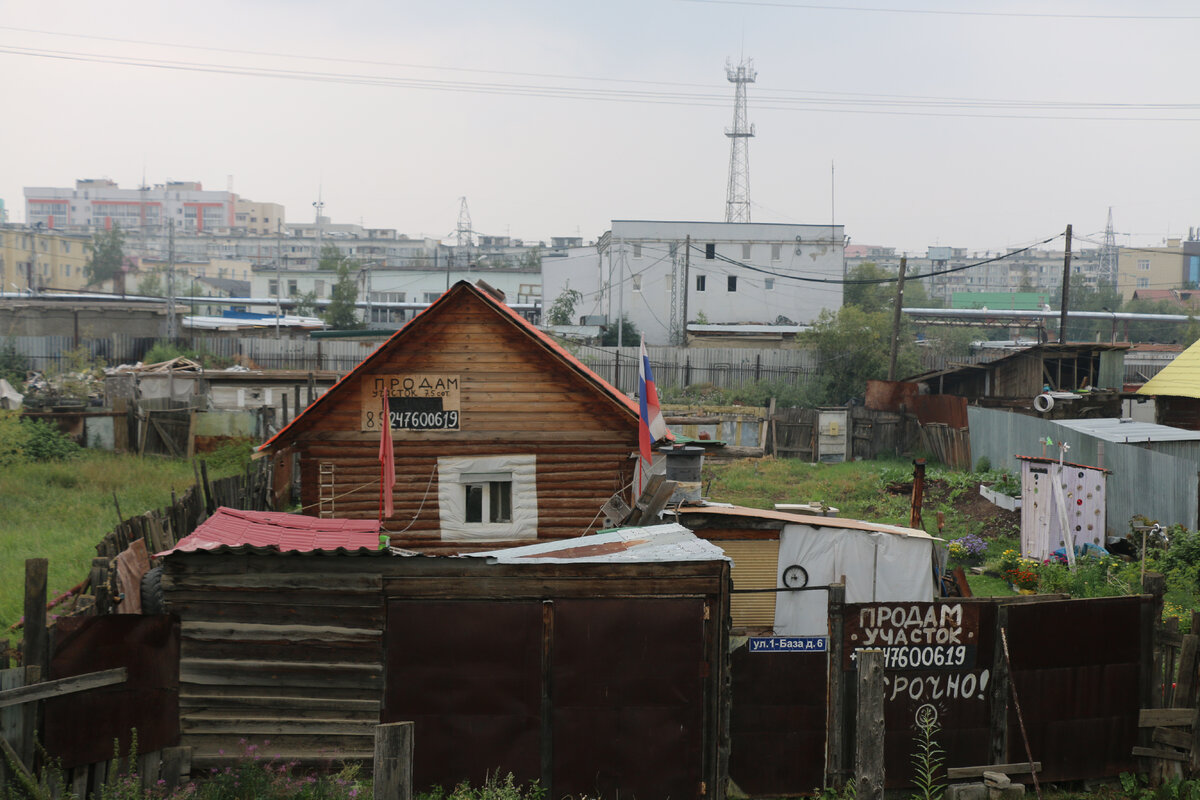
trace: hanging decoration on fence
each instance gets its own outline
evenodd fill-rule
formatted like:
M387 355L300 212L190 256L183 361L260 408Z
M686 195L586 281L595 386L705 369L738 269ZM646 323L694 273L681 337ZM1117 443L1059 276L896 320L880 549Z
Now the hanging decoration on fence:
M396 374L364 376L362 387L360 427L363 432L377 432L381 430L381 396L386 396L391 429L416 431L433 430L461 430L460 376L444 374Z

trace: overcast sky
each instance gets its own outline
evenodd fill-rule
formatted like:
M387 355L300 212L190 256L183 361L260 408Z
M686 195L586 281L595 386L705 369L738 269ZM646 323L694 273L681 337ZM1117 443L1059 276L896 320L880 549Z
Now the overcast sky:
M475 231L534 240L577 235L594 240L615 219L723 220L734 94L724 72L726 58L752 57L759 79L749 89L751 198L754 222L843 223L852 243L895 246L916 254L935 244L982 250L1029 244L1073 226L1076 234L1099 240L1111 205L1120 243L1151 244L1200 224L1199 5L1165 0L978 2L923 0L700 2L694 0L441 2L215 1L199 3L63 0L53 3L0 1L0 197L22 222L24 186L71 186L76 178L110 177L125 187L183 179L286 205L288 222L311 220L319 189L331 219L445 238L456 228L460 196L467 196Z

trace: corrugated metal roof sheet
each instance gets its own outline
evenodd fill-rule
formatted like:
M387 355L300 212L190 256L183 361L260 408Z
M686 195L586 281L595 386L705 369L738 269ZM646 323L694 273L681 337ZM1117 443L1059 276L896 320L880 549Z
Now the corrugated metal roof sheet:
M624 529L572 539L548 542L500 550L463 554L463 557L486 557L496 563L513 564L532 563L653 562L667 562L729 560L721 548L697 537L688 529L676 523Z
M211 551L223 547L271 548L282 552L337 551L352 551L362 549L379 550L380 524L374 520L326 519L279 512L244 511L221 507L191 534L183 538L171 549L156 555L161 556L173 552Z
M907 537L936 539L923 530L912 528L845 518L814 516L810 515L721 504L705 503L701 505L682 505L674 510L678 518L699 514L749 518L767 519L786 523L807 525L813 527L823 527L885 533Z
M1200 432L1151 423L1136 421L1129 419L1104 418L1102 419L1088 419L1054 420L1059 425L1109 442L1122 443L1175 441L1200 441Z
M1161 395L1200 398L1200 340L1185 350L1137 390L1137 394L1148 395Z

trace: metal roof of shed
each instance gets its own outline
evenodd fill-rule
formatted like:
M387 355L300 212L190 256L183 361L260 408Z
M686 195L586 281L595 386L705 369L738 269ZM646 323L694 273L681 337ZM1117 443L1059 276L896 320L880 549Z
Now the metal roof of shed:
M1105 418L1101 419L1075 419L1053 420L1059 425L1112 443L1162 442L1169 441L1200 441L1200 432L1124 418Z
M677 523L635 528L627 528L578 538L547 542L499 550L463 554L463 557L485 557L496 563L511 564L532 563L655 562L671 562L729 560L722 549L698 537L687 528Z
M155 555L162 556L174 552L210 551L228 547L269 548L284 552L338 551L379 550L380 524L375 520L325 519L281 512L244 511L220 506L213 515L170 549Z

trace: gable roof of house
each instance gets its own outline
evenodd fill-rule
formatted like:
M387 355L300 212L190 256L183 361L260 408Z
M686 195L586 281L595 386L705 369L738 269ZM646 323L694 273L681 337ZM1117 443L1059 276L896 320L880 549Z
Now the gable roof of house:
M1200 341L1197 341L1181 353L1138 389L1136 393L1140 395L1157 395L1200 398Z
M484 291L465 281L459 281L390 337L287 425L259 447L260 452L276 448L308 425L318 409L323 409L341 395L348 381L380 360L417 330L440 309L464 292L473 296L495 311L515 328L528 336L531 341L581 377L622 411L630 413L635 421L639 415L639 404L622 393L580 361L568 351L505 304Z

